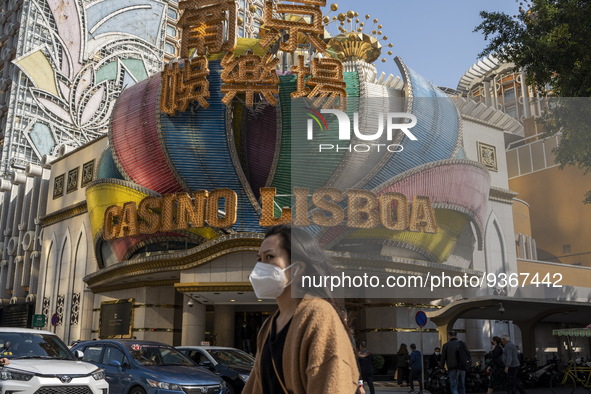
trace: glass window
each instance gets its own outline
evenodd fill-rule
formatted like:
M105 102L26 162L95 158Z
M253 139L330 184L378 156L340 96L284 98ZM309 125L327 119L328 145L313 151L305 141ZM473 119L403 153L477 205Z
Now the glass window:
M111 361L117 361L122 365L129 365L129 364L124 354L120 349L114 347L108 346L110 347L106 347L105 352L103 358L103 364L110 364Z
M168 18L175 19L179 18L177 13L174 9L170 8L167 9L167 14Z
M240 350L212 349L207 350L213 357L217 362L223 365L243 365L251 367L254 365L254 358L250 355Z
M165 50L168 54L175 55L176 53L176 49L173 44L167 43L165 45Z
M513 88L507 88L503 93L503 98L505 102L510 101L515 99L515 89Z
M130 346L130 351L134 359L143 366L160 365L177 365L192 366L195 364L184 355L172 347L165 346L139 345L135 344Z
M81 361L85 361L99 363L100 361L101 355L103 348L103 346L89 346L85 348L84 349L83 351L84 355Z
M517 113L517 107L514 105L507 105L509 106L505 106L505 113L510 116L516 118L517 118L518 114Z
M6 357L10 359L18 359L37 358L41 359L48 358L61 358L69 360L74 360L73 356L64 343L55 335L40 334L18 333L3 332L0 339L0 357Z
M168 35L172 37L177 37L177 30L174 26L170 25L167 25L166 31L167 35Z
M204 361L208 361L207 357L201 352L197 350L192 350L187 353L188 357L197 363L200 363Z

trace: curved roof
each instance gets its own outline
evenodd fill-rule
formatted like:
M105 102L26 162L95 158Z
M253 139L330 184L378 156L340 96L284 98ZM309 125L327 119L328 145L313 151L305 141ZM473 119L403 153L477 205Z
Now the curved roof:
M505 63L492 55L486 57L481 59L469 68L460 79L457 89L463 91L469 90L475 83L479 82L482 78L496 70L500 69L503 66L514 67L514 63Z

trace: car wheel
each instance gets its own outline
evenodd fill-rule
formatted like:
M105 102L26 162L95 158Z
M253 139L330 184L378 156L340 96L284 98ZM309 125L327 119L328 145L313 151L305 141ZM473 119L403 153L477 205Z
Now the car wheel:
M129 394L146 394L146 392L143 388L139 386L135 386L130 390Z

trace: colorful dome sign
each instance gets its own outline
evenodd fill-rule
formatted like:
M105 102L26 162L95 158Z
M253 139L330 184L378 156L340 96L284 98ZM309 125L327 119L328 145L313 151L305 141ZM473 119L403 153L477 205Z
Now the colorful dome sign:
M462 158L461 119L453 102L447 95L397 59L404 85L376 79L373 65L344 51L361 51L360 43L373 41L355 34L356 49L343 43L341 38L328 41L328 48L315 50L325 57L309 57L300 53L290 69L278 72L277 50L297 50L303 45L326 46L315 29L307 31L308 39L274 45L280 37L276 33L293 27L269 23L264 41L238 39L232 50L201 53L193 47L192 56L123 91L115 106L109 129L109 146L98 164L101 178L87 188L87 201L98 260L103 267L138 257L153 245L160 245L168 252L198 250L219 253L218 243L228 239L260 239L265 225L288 219L310 224L326 248L345 240L350 246L361 240L411 250L426 260L445 262L465 228L473 224L481 248L490 180L488 171L479 164ZM376 117L376 102L382 114L405 114L415 119L411 136L399 129L382 135L368 142L370 133L393 126L386 116ZM335 212L341 208L345 219L328 227L313 219L330 194L340 190L344 201L333 200ZM337 117L325 111L327 101L357 124L349 140L339 139ZM368 201L375 205L356 217L362 221L377 217L371 228L351 225L352 212L360 212ZM327 57L332 48L344 56ZM337 149L317 150L320 144ZM294 198L294 188L305 188ZM317 192L326 192L321 198L313 199ZM225 42L216 42L217 47L225 49ZM194 39L183 34L183 43ZM356 201L356 207L347 206L347 201ZM379 48L369 45L365 53ZM292 213L283 207L296 209Z

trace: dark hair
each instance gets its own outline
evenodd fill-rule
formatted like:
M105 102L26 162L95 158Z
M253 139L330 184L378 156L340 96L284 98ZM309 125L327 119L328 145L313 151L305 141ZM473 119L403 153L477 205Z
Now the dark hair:
M433 350L440 350L440 347L437 347Z
M400 354L408 354L408 352L407 345L404 343L402 343L397 353Z
M501 343L501 338L497 336L494 336L492 339L493 342L497 345Z
M457 332L455 331L449 331L448 335L451 337L457 337Z
M295 262L300 261L306 263L306 275L321 277L334 275L334 269L329 259L312 234L300 227L283 224L269 227L265 234L265 238L275 235L279 236L281 240L280 246L289 253L291 262ZM305 290L307 294L330 300L335 298L328 288L324 287L313 287ZM299 281L293 283L298 286Z
M410 348L414 350L416 349L416 346L413 342L411 345L410 343Z
M282 224L269 227L265 234L265 238L275 235L279 236L281 240L280 247L287 251L290 257L291 262L295 262L300 261L306 264L305 271L307 275L321 277L334 275L334 269L329 258L311 233L299 227L288 224ZM327 287L313 287L305 290L306 294L326 299L332 305L336 311L348 332L350 332L350 328L347 321L346 310L344 309L342 300L337 300ZM296 286L301 282L297 280L292 284ZM299 290L304 290L300 285Z

